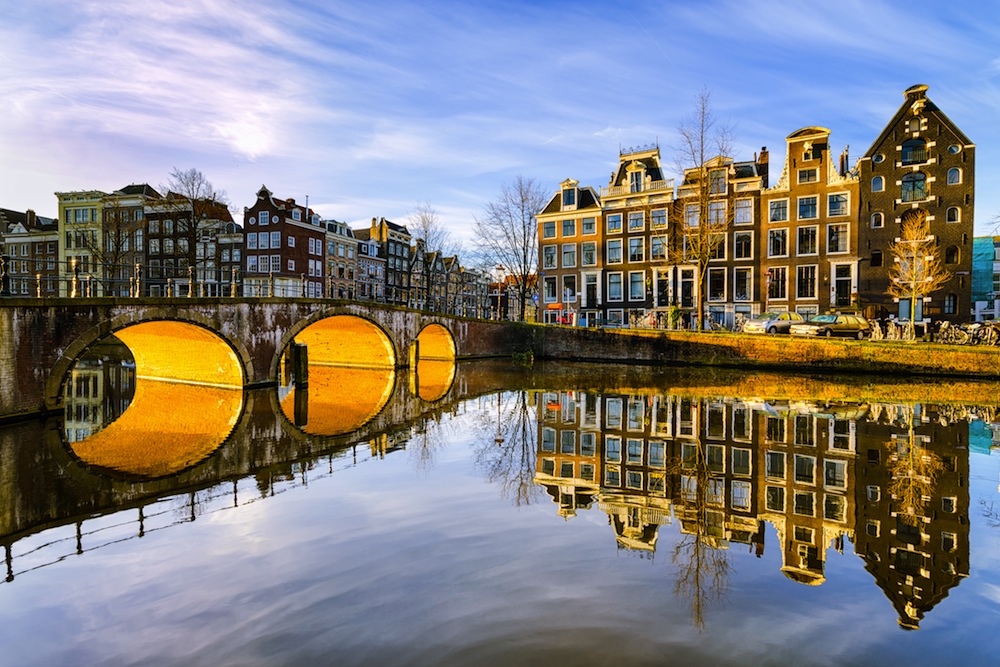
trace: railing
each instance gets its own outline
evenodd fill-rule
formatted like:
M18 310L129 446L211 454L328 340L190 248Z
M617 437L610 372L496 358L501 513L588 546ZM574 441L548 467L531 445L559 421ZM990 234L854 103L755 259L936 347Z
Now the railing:
M601 187L601 197L610 197L629 194L639 194L655 192L672 192L674 188L674 179L669 180L644 182L638 188L630 184L618 186Z
M398 289L387 295L385 285L369 282L365 276L354 280L354 287L345 289L344 280L329 276L285 275L268 272L245 274L240 267L152 266L138 264L86 265L73 259L61 262L53 260L3 255L0 259L0 298L140 298L157 297L180 298L330 298L365 303L373 302L406 305L408 296ZM490 311L488 296L484 288L474 291L463 290L451 293L426 311L488 319Z

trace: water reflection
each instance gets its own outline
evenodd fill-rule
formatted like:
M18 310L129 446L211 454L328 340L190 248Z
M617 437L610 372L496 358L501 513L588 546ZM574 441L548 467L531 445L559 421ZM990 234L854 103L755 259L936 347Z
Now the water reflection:
M175 382L139 375L130 348L114 335L90 348L69 371L64 392L64 432L69 449L75 457L85 464L108 473L144 478L155 478L175 474L209 457L229 435L242 412L244 392L229 387ZM170 409L165 406L197 406L197 409Z
M724 599L731 572L725 551L741 543L760 556L765 553L764 522L772 525L777 535L782 574L809 587L823 584L828 550L843 552L848 541L897 611L899 625L910 630L969 573L968 420L958 419L953 406L871 403L769 402L728 397L697 397L651 392L623 394L564 391L539 393L537 402L538 430L536 481L556 503L558 514L571 519L580 509L605 511L620 548L643 554L655 552L659 528L676 518L682 536L670 554L677 569L676 592L690 601L693 623L702 626L705 603ZM965 417L977 416L976 410L963 409Z
M592 635L624 637L622 644L678 651L680 663L704 651L705 664L741 663L783 646L778 663L791 663L801 627L823 637L844 609L863 610L867 625L889 624L893 648L906 628L917 639L962 625L970 598L987 600L996 572L971 566L971 524L1000 523L989 496L976 501L986 518L970 515L970 450L989 453L997 420L992 406L961 398L985 396L984 387L950 385L953 402L940 400L937 386L879 385L756 374L550 368L538 374L503 363L454 365L423 395L418 382L331 373L310 365L305 405L290 393L246 392L235 424L206 429L213 411L167 382L158 398L128 370L128 361L110 359L126 371L81 367L67 394L66 420L0 429L0 537L9 581L43 589L96 563L151 562L169 544L203 543L165 575L149 595L198 608L183 630L192 631L244 601L274 598L269 628L316 627L339 648L361 636L337 628L394 627L371 641L373 646L409 626L409 642L434 635L434 612L451 608L452 638L472 663L483 636L496 637L494 655L532 658L542 636L566 656ZM88 426L96 405L106 415L133 390L133 405L99 433ZM420 654L428 664L447 664L452 646L433 645ZM130 590L108 601L93 592L102 608L143 604ZM719 649L694 648L693 630L719 633ZM726 633L745 620L740 649L725 657ZM186 597L185 588L210 589L219 605ZM16 597L21 587L0 585L0 603ZM219 592L213 582L219 577L246 587ZM135 442L124 452L115 424ZM831 655L843 655L825 638L815 640ZM571 602L574 627L568 631L564 613ZM164 576L167 558L150 570ZM313 617L286 607L318 609ZM192 424L189 435L169 421ZM69 424L76 439L58 435ZM261 580L278 582L261 594ZM406 662L390 651L385 662ZM288 603L302 594L310 605ZM219 415L233 414L219 399Z

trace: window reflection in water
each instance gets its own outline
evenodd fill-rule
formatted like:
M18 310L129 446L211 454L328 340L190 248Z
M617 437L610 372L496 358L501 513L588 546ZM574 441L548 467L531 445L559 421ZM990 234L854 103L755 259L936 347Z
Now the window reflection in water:
M759 557L770 547L781 552L781 572L791 580L812 586L824 584L827 554L831 548L843 553L848 541L896 609L900 626L912 628L969 573L968 436L974 412L949 406L751 401L736 398L694 397L664 393L624 394L567 391L537 393L538 436L534 481L554 500L559 514L570 519L581 510L606 512L619 548L646 557L656 552L660 527L676 522L681 536L670 555L676 570L676 592L690 602L693 621L700 626L705 605L724 597L731 573L726 551L741 545ZM777 545L764 545L768 525L777 537Z

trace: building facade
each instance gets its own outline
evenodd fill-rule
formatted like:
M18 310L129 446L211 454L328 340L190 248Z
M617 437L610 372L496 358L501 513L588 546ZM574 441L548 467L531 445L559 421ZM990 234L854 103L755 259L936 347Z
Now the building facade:
M864 267L860 290L865 313L870 317L896 316L907 320L910 316L910 305L906 299L895 299L886 294L889 284L888 270L892 263L891 244L900 237L900 225L904 212L919 209L926 213L930 228L951 278L939 289L916 304L916 320L938 320L967 321L972 311L971 276L973 249L975 146L943 112L928 98L926 85L915 85L904 92L905 101L858 163L862 205L859 218L859 238Z

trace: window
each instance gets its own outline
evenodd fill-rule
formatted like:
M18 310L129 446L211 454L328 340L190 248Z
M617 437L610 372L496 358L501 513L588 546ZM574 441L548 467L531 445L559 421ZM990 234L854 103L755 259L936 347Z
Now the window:
M606 259L608 264L622 263L622 244L621 240L611 240L607 242Z
M290 259L288 260L287 261L287 269L290 273L295 271L295 260Z
M661 468L665 467L665 444L661 441L653 441L649 443L649 466Z
M576 265L576 244L564 244L562 247L562 268L574 268Z
M584 432L580 434L580 456L594 456L596 451L596 437L594 433L588 432Z
M257 256L253 255L247 256L247 271L255 274L258 270Z
M816 226L798 227L797 234L797 254L801 256L810 255L814 255L818 253L817 235L818 231Z
M833 217L840 216L844 216L848 214L848 195L843 193L838 194L832 194L828 195L828 216Z
M960 260L960 254L958 246L949 246L945 249L944 258L945 264L951 265L958 264Z
M629 253L629 262L640 262L644 260L644 237L632 237L628 239Z
M606 436L605 458L607 461L616 463L621 462L621 438L617 436ZM620 400L618 403L619 410L621 406ZM609 422L611 416L609 412ZM609 406L610 408L611 401L609 401Z
M271 272L276 273L280 272L280 262L281 258L280 255L270 255L270 268ZM294 264L293 269L294 271Z
M884 190L884 180L882 176L876 176L872 178L871 185L871 192L880 192Z
M954 315L957 311L957 297L954 293L950 293L945 296L944 303L944 314Z
M562 191L562 202L564 207L574 207L576 204L576 192L575 188L567 188Z
M826 460L824 463L824 482L826 487L842 489L846 489L847 485L846 477L847 471L847 465L846 461L836 460Z
M794 457L794 463L795 467L794 474L794 480L799 483L815 484L815 457L796 454Z
M591 241L582 243L581 248L581 258L583 266L595 266L597 262L596 255L596 243Z
M643 462L643 440L639 439L630 438L627 440L626 451L626 463L641 465Z
M734 271L734 301L748 301L752 300L752 269L748 268L736 268Z
M773 267L768 270L768 297L774 299L783 299L787 298L787 267Z
M643 300L645 296L644 289L643 272L629 272L629 300Z
M708 270L708 297L709 301L726 301L726 269L722 268L712 268Z
M629 173L630 188L630 192L635 193L643 191L643 173L640 171L634 171Z
M605 474L605 485L612 487L616 487L620 486L620 468L617 466L607 466Z
M796 297L802 299L812 299L816 298L816 282L817 268L814 264L807 266L801 266L797 267L796 292Z
M292 248L290 247L295 247L295 237L290 235L286 237L286 243L287 247ZM310 243L309 253L314 255L313 250L312 239L309 239Z
M842 496L826 494L824 504L824 518L831 521L844 522L846 519L846 499Z
M785 454L782 452L767 451L766 456L766 475L768 478L781 479L785 479Z
M651 252L650 256L651 260L662 260L666 258L666 237L662 236L653 236L651 239Z
M543 246L543 269L556 269L556 246L549 246Z
M868 485L866 488L866 496L868 501L873 502L878 502L880 499L880 487L876 485Z
M575 431L569 430L560 431L560 453L566 455L575 455L576 451Z
M715 234L711 236L710 243L710 250L709 259L713 260L726 259L726 242L727 238L725 234Z
M260 225L264 226L269 224L269 212L265 211L261 211L258 215L259 223Z
M565 237L575 236L576 232L576 220L562 220L562 236Z
M901 158L902 165L906 165L922 163L927 161L926 143L922 138L906 140L902 145Z
M961 222L961 213L959 207L948 207L946 215L946 221L950 223Z
M607 233L620 233L622 230L622 218L621 214L609 214L607 217Z
M848 250L848 223L838 223L836 224L831 224L827 226L827 253L846 253Z
M658 209L651 212L651 227L654 229L661 229L667 227L667 214L665 209Z
M815 168L811 168L807 169L800 169L798 172L798 183L813 183L818 181L818 170Z
M735 448L732 451L732 473L739 475L749 475L751 471L750 465L751 449Z
M735 202L734 211L734 224L753 224L753 199L740 199Z
M765 491L766 499L766 506L767 510L777 512L785 512L785 489L781 487L771 486L767 486Z
M708 216L709 224L716 225L725 224L726 202L722 201L709 202L708 209Z
M562 277L563 287L562 293L563 297L566 302L575 302L577 293L576 284L577 277L574 273L570 275L565 275Z
M544 280L544 298L547 303L554 303L558 301L556 276L547 276Z
M870 223L872 228L882 228L884 224L884 215L880 212L876 212L871 214Z
M787 229L774 229L768 231L768 257L784 257L788 255L787 242Z
M556 238L556 225L555 221L547 221L543 223L543 238Z
M788 199L778 199L780 200L770 202L768 205L768 220L771 222L783 222L788 219Z
M907 123L907 131L912 132L919 132L921 128L921 121L919 117L914 117L909 119Z
M874 250L871 256L871 267L883 267L883 255L882 251Z
M902 184L901 196L903 202L921 201L926 199L926 176L921 172L913 172L902 177Z
M818 198L815 196L811 196L807 197L800 197L798 200L798 220L809 219L814 219L818 217Z
M622 290L622 273L612 273L608 275L608 301L621 301L623 293Z
M596 218L591 217L582 219L582 231L584 235L592 235L596 233Z
M753 259L753 233L748 231L734 232L734 259Z
M815 496L813 492L796 492L794 495L794 506L793 510L795 514L805 516L814 516Z
M644 229L644 217L643 212L639 211L637 212L629 212L628 217L628 231L631 232L640 231Z
M950 168L947 173L947 184L951 185L958 184L962 183L962 176L960 168Z
M726 190L726 170L720 169L710 171L709 176L709 190L710 194L723 194Z
M697 227L699 224L699 208L698 204L686 204L684 211L684 218L686 226L691 227Z

